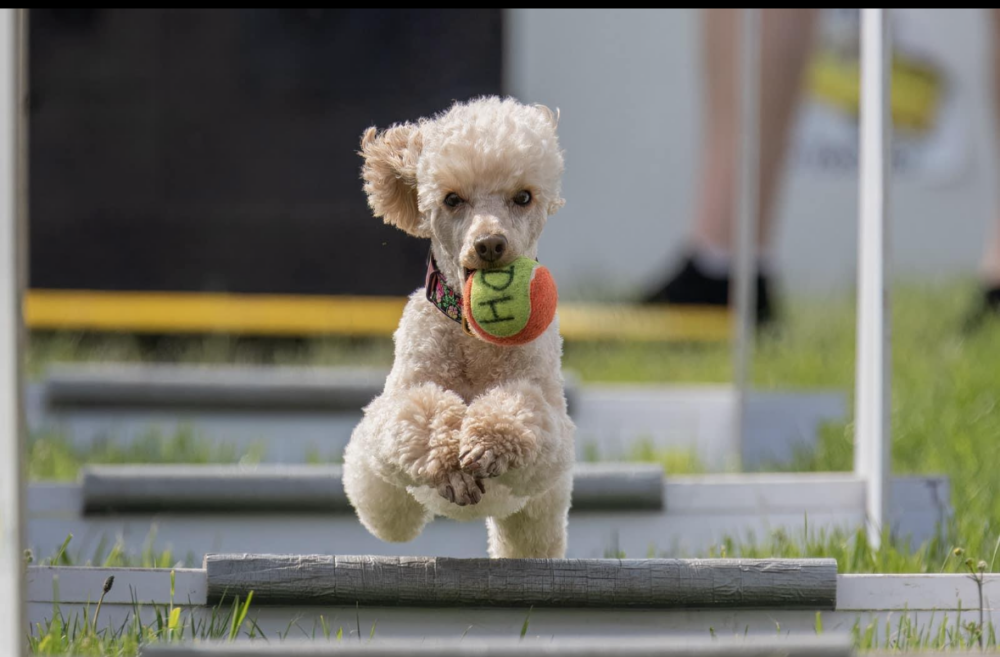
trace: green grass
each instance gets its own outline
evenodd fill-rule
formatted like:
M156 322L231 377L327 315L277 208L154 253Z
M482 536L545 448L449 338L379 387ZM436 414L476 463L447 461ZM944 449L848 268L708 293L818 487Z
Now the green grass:
M255 445L244 452L228 445L213 445L200 441L194 429L186 428L171 434L165 434L153 428L132 442L121 444L111 440L99 441L85 448L74 445L63 436L53 433L31 436L28 442L28 466L29 478L33 480L74 480L84 464L128 464L141 463L174 464L180 463L203 464L258 463L264 448Z
M86 554L74 547L72 534L67 535L61 545L57 546L37 563L34 553L30 550L25 552L25 562L30 565L57 566L88 566L110 568L187 568L200 567L200 560L196 560L194 554L188 553L181 559L170 549L161 549L156 546L156 532L154 528L148 534L142 550L137 553L126 550L120 537L112 544L105 537L91 550Z
M205 338L155 338L139 336L57 333L32 336L25 365L29 380L39 380L48 366L55 363L110 362L148 362L229 365L339 366L374 366L388 368L392 362L392 344L390 340L346 339L288 340L272 340L226 336L216 336Z
M899 615L895 619L873 620L863 626L859 621L852 629L852 637L856 648L860 650L899 651L966 651L979 650L996 651L998 647L996 629L990 622L983 627L973 619L978 612L971 610L964 614L942 615L940 624L933 630L934 615L929 613L927 623Z
M30 653L41 655L72 655L80 657L133 657L140 654L143 646L158 643L176 643L196 641L232 641L238 638L263 638L257 625L248 615L253 595L252 591L242 603L238 596L228 603L222 601L210 610L207 618L200 618L192 612L174 604L174 573L171 572L171 602L166 605L142 605L136 600L134 591L131 613L125 623L117 627L100 623L100 602L94 607L87 605L81 614L65 617L58 603L54 603L50 619L31 628L28 637ZM112 589L113 577L105 582L103 593ZM142 617L154 616L153 622L144 622ZM94 593L102 598L100 590Z
M986 561L990 573L1000 570L1000 472L994 455L1000 442L1000 322L994 322L967 336L961 330L963 316L970 303L971 285L951 285L929 288L906 288L895 293L893 311L892 396L893 471L898 474L944 474L951 478L951 502L955 512L944 541L923 546L888 545L874 555L856 544L854 535L740 537L729 542L728 553L750 556L835 556L844 572L963 572L965 558ZM753 380L759 389L840 389L853 396L855 355L854 342L855 316L851 299L794 306L783 334L760 340L753 363ZM585 380L640 381L726 382L730 374L729 350L720 346L693 346L668 349L650 345L569 344L564 362ZM824 427L816 452L796 455L795 471L850 471L853 464L853 428L849 423ZM959 560L949 557L954 547L961 547L965 556ZM653 453L643 460L662 461L664 455Z
M376 636L377 620L363 639L359 613L356 617L356 634L349 628L346 634L343 626L336 628L321 614L308 630L296 619L291 620L285 630L267 637L261 630L252 611L253 590L242 601L238 595L228 602L225 598L202 614L201 610L175 605L175 572L170 570L170 603L162 605L138 603L138 591L131 591L132 604L124 624L113 625L100 616L104 595L113 590L114 577L106 578L102 590L95 590L96 605L86 604L81 612L66 616L59 603L58 584L53 592L54 603L48 619L31 627L28 633L29 649L33 655L72 655L80 657L138 657L146 645L166 643L227 642L245 639L263 641L308 638L314 640L337 641L347 640L370 641ZM62 561L58 554L54 561Z
M656 448L652 441L644 436L635 440L624 454L615 458L616 461L651 463L660 464L667 475L701 474L707 471L694 449L664 449ZM603 457L595 443L584 444L583 451L583 461L593 463L609 460Z

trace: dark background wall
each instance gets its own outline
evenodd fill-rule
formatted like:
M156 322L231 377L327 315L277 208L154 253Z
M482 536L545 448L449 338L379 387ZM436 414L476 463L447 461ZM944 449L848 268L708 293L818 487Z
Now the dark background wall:
M347 10L263 9L199 10L167 9L128 10L75 8L30 11L30 286L48 289L216 291L256 293L397 295L421 285L427 245L373 219L360 188L358 146L363 129L435 113L457 99L501 91L502 30L500 10Z

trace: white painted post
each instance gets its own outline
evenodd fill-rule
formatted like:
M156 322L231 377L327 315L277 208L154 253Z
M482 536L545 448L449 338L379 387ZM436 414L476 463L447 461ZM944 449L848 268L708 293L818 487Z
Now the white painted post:
M18 225L19 205L19 177L18 172L20 135L18 131L20 50L19 9L1 8L0 13L0 655L26 655L25 635L26 621L23 599L24 584L21 499L23 466L21 443L22 429L20 365L21 361L21 260L18 254L24 250Z
M733 375L737 398L734 423L735 439L735 454L741 459L745 433L746 399L750 382L750 369L753 355L756 301L756 248L759 166L759 130L761 10L757 8L742 8L742 16L739 54L740 88L739 99L740 121L740 146L738 162L738 176L736 269L730 296L735 301L734 326Z
M886 518L888 487L891 464L890 412L891 408L889 291L886 280L888 248L888 189L890 165L891 118L889 107L890 79L890 51L886 9L861 9L861 95L859 161L859 236L855 426L855 473L866 481L868 530L871 546L878 547Z

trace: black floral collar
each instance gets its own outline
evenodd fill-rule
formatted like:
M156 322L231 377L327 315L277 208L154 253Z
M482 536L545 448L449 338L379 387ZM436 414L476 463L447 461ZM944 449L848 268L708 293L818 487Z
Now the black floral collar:
M443 274L438 267L432 253L429 253L428 258L426 278L425 283L427 299L445 315L457 323L463 324L461 291L449 286Z

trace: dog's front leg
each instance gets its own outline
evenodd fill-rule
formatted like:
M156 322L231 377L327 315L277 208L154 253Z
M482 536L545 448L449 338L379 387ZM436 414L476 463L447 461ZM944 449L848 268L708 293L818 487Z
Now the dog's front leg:
M474 400L469 406L462 426L459 458L463 470L478 477L492 477L509 486L516 495L533 495L548 489L571 467L573 458L572 425L566 415L560 387L559 400L552 399L555 393L547 395L540 384L528 380L517 380L498 385Z
M433 383L423 383L396 390L387 390L366 409L364 421L351 440L368 454L367 461L384 480L401 487L428 486L435 488L443 497L461 506L479 503L483 492L482 484L473 475L461 471L458 458L460 431L467 407L457 394Z
M388 389L365 409L365 416L354 432L344 454L344 483L345 491L361 522L371 533L385 541L404 542L416 537L433 515L407 490L412 486L431 486L447 499L459 505L474 504L480 500L484 489L481 480L460 470L458 460L459 437L466 406L459 396L431 382L406 387Z

